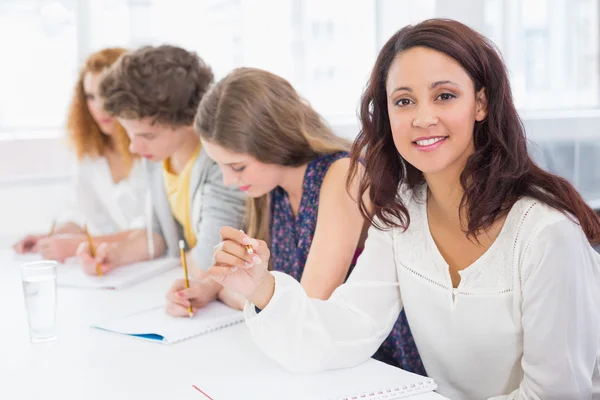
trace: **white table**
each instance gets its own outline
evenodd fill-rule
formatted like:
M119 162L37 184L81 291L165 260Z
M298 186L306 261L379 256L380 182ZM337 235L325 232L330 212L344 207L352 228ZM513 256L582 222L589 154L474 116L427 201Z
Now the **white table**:
M180 270L175 270L127 289L115 291L85 290L58 288L58 341L39 344L30 344L18 265L24 260L16 258L11 251L1 250L0 255L0 314L1 318L0 343L0 399L87 399L145 399L206 400L190 385L197 384L216 400L234 400L261 399L260 393L246 393L244 398L228 399L219 394L219 388L237 384L236 376L228 372L232 365L251 365L252 357L264 357L252 342L244 323L173 345L162 345L89 328L92 323L130 313L160 302L172 281L180 276ZM410 397L415 400L439 400L445 398L434 393ZM265 376L265 388L270 377Z

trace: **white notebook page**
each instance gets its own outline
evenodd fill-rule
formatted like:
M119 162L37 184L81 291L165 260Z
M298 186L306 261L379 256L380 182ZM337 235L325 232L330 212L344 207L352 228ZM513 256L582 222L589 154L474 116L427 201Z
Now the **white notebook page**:
M119 267L102 276L93 276L86 274L78 263L73 262L57 265L57 285L61 287L71 287L89 289L118 289L128 287L161 274L180 265L180 260L177 258L163 258Z
M130 335L154 335L154 337L141 337L167 344L174 343L191 338L244 321L243 311L233 309L218 301L214 301L196 312L193 318L183 317L173 317L167 314L163 305L96 325L94 327L112 332Z
M223 374L218 369L210 380L205 376L199 376L198 381L192 383L216 400L238 399L247 398L266 400L394 400L431 392L438 387L432 379L413 374L372 359L355 367L351 368L327 371L315 374L302 374L289 372L261 353L254 356L250 354L241 361L227 364L227 374ZM235 385L230 384L226 379L234 379ZM223 375L227 376L223 380L214 378ZM205 400L199 392L198 399Z

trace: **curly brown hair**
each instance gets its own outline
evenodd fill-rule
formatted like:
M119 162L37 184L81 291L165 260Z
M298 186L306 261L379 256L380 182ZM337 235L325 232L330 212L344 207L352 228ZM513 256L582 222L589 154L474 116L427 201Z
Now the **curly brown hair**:
M100 94L104 99L105 109L114 116L129 119L151 118L153 123L175 127L192 125L196 111L201 99L212 83L214 78L211 68L197 55L182 48L168 45L157 46L146 46L125 55L107 72L100 85Z
M86 73L100 73L115 63L128 50L121 48L106 48L90 55L81 68L74 90L72 101L68 112L67 123L68 138L71 145L74 149L79 160L85 157L103 157L107 148L111 143L126 157L128 168L132 165L134 157L129 151L129 139L123 127L115 121L115 132L110 136L103 134L100 128L93 118L88 107L83 82Z
M348 185L357 173L359 165L364 160L365 171L360 186L360 206L362 214L379 228L394 227L408 228L410 216L398 193L399 185L405 184L412 189L424 183L423 173L404 160L394 146L387 107L386 81L390 67L397 54L417 46L429 48L447 55L459 62L472 79L475 91L485 88L488 101L488 114L486 119L475 124L474 135L475 152L469 157L460 178L464 193L461 204L461 212L465 212L468 220L466 232L470 237L474 237L508 212L519 198L527 196L540 201L557 210L575 217L591 243L600 243L600 219L568 181L543 170L529 157L525 132L513 101L506 68L498 50L487 38L456 20L432 19L413 26L406 26L393 35L383 47L379 54L361 102L360 115L362 128L352 148L351 172L348 177ZM361 196L368 192L371 207L367 206Z

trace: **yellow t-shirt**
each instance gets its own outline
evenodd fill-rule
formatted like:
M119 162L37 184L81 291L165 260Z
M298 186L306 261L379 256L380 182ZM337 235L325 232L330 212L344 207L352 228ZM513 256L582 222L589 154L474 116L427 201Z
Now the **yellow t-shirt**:
M169 204L172 212L176 220L180 223L183 228L185 239L190 249L196 245L196 237L192 225L191 217L190 190L190 183L191 173L196 160L200 152L201 146L200 143L184 167L180 174L175 174L170 171L170 159L163 161L163 178Z

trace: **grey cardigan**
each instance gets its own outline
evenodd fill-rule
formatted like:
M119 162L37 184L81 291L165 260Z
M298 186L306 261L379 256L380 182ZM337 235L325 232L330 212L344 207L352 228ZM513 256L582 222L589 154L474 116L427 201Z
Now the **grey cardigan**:
M190 180L190 190L191 218L194 232L197 239L197 244L191 251L191 255L197 266L203 269L208 269L212 264L213 249L220 241L220 229L224 226L230 226L241 229L245 220L245 205L246 195L237 188L224 186L223 182L222 173L218 165L208 157L202 149L192 169ZM159 233L164 239L166 246L166 256L177 257L179 253L178 240L185 240L182 227L172 214L165 189L162 163L148 163L148 176L149 204L146 209L152 214L151 230L148 234L149 250L153 254L152 232Z

